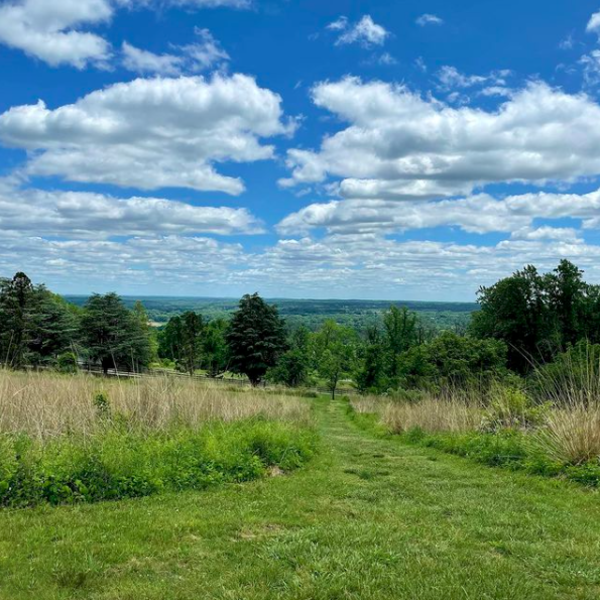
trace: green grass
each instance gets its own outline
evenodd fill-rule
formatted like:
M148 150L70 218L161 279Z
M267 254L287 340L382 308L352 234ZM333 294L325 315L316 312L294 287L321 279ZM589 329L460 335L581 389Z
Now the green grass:
M210 489L92 505L0 511L0 598L13 600L85 598L110 600L199 599L239 600L412 599L418 600L489 599L597 599L600 595L600 500L597 494L569 483L489 468L431 449L406 445L397 440L375 436L351 422L341 402L317 401L324 448L314 461L292 475Z
M208 423L198 430L177 425L166 431L130 430L125 423L106 426L106 430L89 437L73 435L60 436L43 444L25 436L0 436L0 506L16 507L31 506L45 502L56 505L140 497L162 492L189 489L202 489L215 484L248 481L262 477L274 466L289 471L299 468L312 457L317 441L314 431L294 424L254 418L231 423Z

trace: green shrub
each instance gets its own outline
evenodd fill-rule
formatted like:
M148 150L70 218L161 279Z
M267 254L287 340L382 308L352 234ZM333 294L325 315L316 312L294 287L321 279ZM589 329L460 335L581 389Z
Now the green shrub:
M64 352L57 357L56 365L58 370L63 373L75 373L78 371L78 367L77 356L72 352Z
M208 425L199 430L181 428L166 432L131 431L120 423L110 424L103 433L90 438L63 436L42 444L27 437L7 435L0 437L0 505L12 507L30 506L45 502L55 505L139 497L167 490L198 489L217 483L248 481L263 476L269 467L276 465L285 471L298 468L313 456L316 443L315 432L291 424L255 419L226 424Z
M547 403L543 404L534 404L529 396L520 388L498 384L495 384L490 392L491 401L482 421L481 430L493 432L504 429L517 428L525 429L542 425L546 419L551 406Z

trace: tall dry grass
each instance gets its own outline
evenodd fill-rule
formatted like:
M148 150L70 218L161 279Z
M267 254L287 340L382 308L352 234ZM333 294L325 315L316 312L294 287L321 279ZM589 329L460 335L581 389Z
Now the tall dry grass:
M446 432L463 432L477 429L482 419L482 411L478 403L464 393L439 397L429 396L415 403L395 402L375 397L362 397L350 402L356 412L363 413L380 414L381 422L393 433L402 433L418 427L424 431L431 433Z
M593 460L598 461L600 457L600 405L596 403L592 404L580 404L555 409L549 412L545 424L535 432L535 441L549 457L558 462L577 465Z
M47 374L0 371L0 433L25 433L37 439L42 440L70 433L92 435L102 426L102 420L98 418L98 407L94 400L101 392L108 400L108 411L113 415L118 415L127 426L161 431L176 425L196 427L204 423L217 420L227 422L259 416L269 419L305 423L310 420L310 408L308 403L294 397L266 394L253 390L228 391L207 382L170 378L146 378L135 380L107 380L85 375L70 376Z

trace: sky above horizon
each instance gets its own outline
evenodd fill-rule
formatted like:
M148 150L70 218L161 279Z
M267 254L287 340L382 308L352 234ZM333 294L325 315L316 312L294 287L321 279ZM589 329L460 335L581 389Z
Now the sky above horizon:
M482 0L363 0L0 0L0 277L20 270L57 292L69 294L116 291L120 294L230 297L257 291L269 297L474 301L478 289L530 263L549 271L564 257L583 268L587 281L600 282L600 1Z

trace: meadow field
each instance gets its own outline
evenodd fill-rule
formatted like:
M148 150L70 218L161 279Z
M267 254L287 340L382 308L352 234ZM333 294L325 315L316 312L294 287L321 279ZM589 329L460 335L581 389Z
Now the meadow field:
M377 397L332 400L266 390L228 389L193 380L151 378L125 382L75 375L0 372L1 499L0 522L0 598L53 600L74 598L107 599L211 598L222 599L457 599L461 598L594 599L600 594L597 554L600 535L600 506L596 492L564 475L567 458L583 469L600 450L590 442L576 460L554 453L560 439L582 442L572 434L597 413L589 406L584 418L566 407L548 412L536 427L514 426L514 419L525 417L512 403L503 413L497 397L486 407L464 397L421 397L417 402ZM525 438L538 436L550 462L563 467L556 472L493 468L446 453L451 448L470 448L462 453L489 465L515 466L508 460L493 460L489 448L513 451L522 441L511 440L508 429ZM504 419L504 425L481 429L493 414ZM568 432L554 428L559 415L562 423L580 423ZM486 436L510 440L511 446L480 441Z

